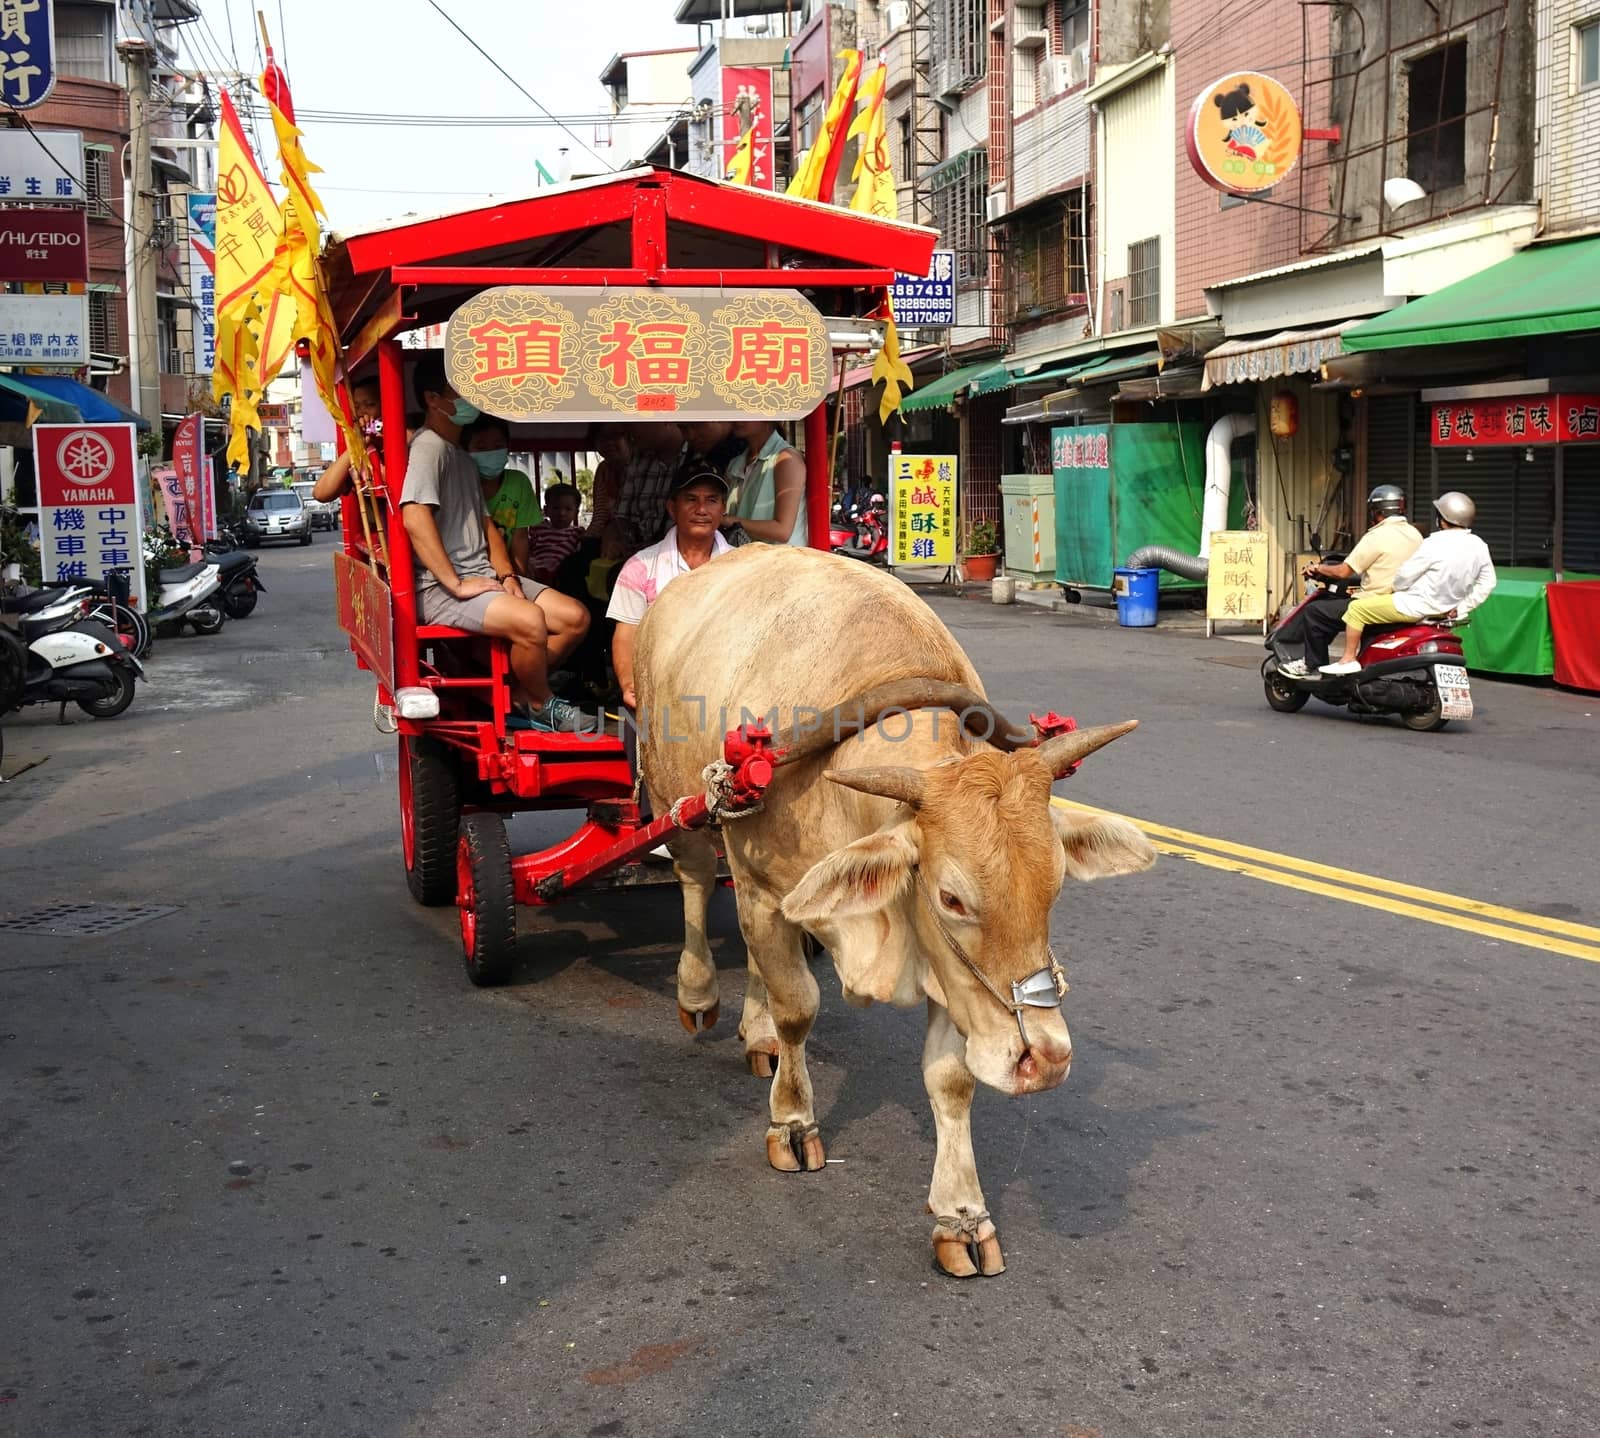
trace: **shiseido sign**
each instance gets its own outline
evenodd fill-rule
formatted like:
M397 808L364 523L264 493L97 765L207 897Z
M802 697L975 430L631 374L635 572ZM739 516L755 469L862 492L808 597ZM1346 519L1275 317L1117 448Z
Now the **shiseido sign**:
M89 270L86 211L82 208L50 207L0 207L0 281L87 281Z

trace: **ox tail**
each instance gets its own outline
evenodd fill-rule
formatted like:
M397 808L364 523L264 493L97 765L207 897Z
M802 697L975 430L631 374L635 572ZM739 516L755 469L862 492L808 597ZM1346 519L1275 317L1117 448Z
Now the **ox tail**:
M774 736L775 762L783 766L830 750L849 738L868 730L886 716L921 709L947 709L957 714L965 732L1006 752L1033 746L1039 741L1033 730L1013 725L984 698L962 685L922 678L910 678L871 688L825 711L805 711L807 719L796 717Z

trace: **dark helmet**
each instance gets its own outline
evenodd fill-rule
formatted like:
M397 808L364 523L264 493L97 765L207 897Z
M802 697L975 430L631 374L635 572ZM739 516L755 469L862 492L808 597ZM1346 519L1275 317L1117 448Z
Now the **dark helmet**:
M1433 501L1433 507L1444 520L1457 527L1470 528L1475 518L1475 504L1466 494L1456 491L1451 491L1443 494Z
M1367 500L1369 509L1384 515L1405 515L1407 507L1404 491L1398 486L1391 484L1381 484L1372 489Z

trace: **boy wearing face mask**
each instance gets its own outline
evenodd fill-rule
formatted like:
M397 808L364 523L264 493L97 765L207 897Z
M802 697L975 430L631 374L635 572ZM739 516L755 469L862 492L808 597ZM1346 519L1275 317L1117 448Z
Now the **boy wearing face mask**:
M520 471L507 468L509 453L509 432L504 423L494 416L482 415L463 430L461 443L472 459L479 473L486 511L502 534L517 574L529 575L529 530L544 519L529 476Z

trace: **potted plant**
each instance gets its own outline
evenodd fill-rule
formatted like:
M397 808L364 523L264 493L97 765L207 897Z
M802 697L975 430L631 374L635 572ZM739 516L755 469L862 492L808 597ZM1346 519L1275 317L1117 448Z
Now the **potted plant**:
M970 524L966 548L965 573L968 580L993 580L996 571L999 547L997 531L994 524L986 519Z

